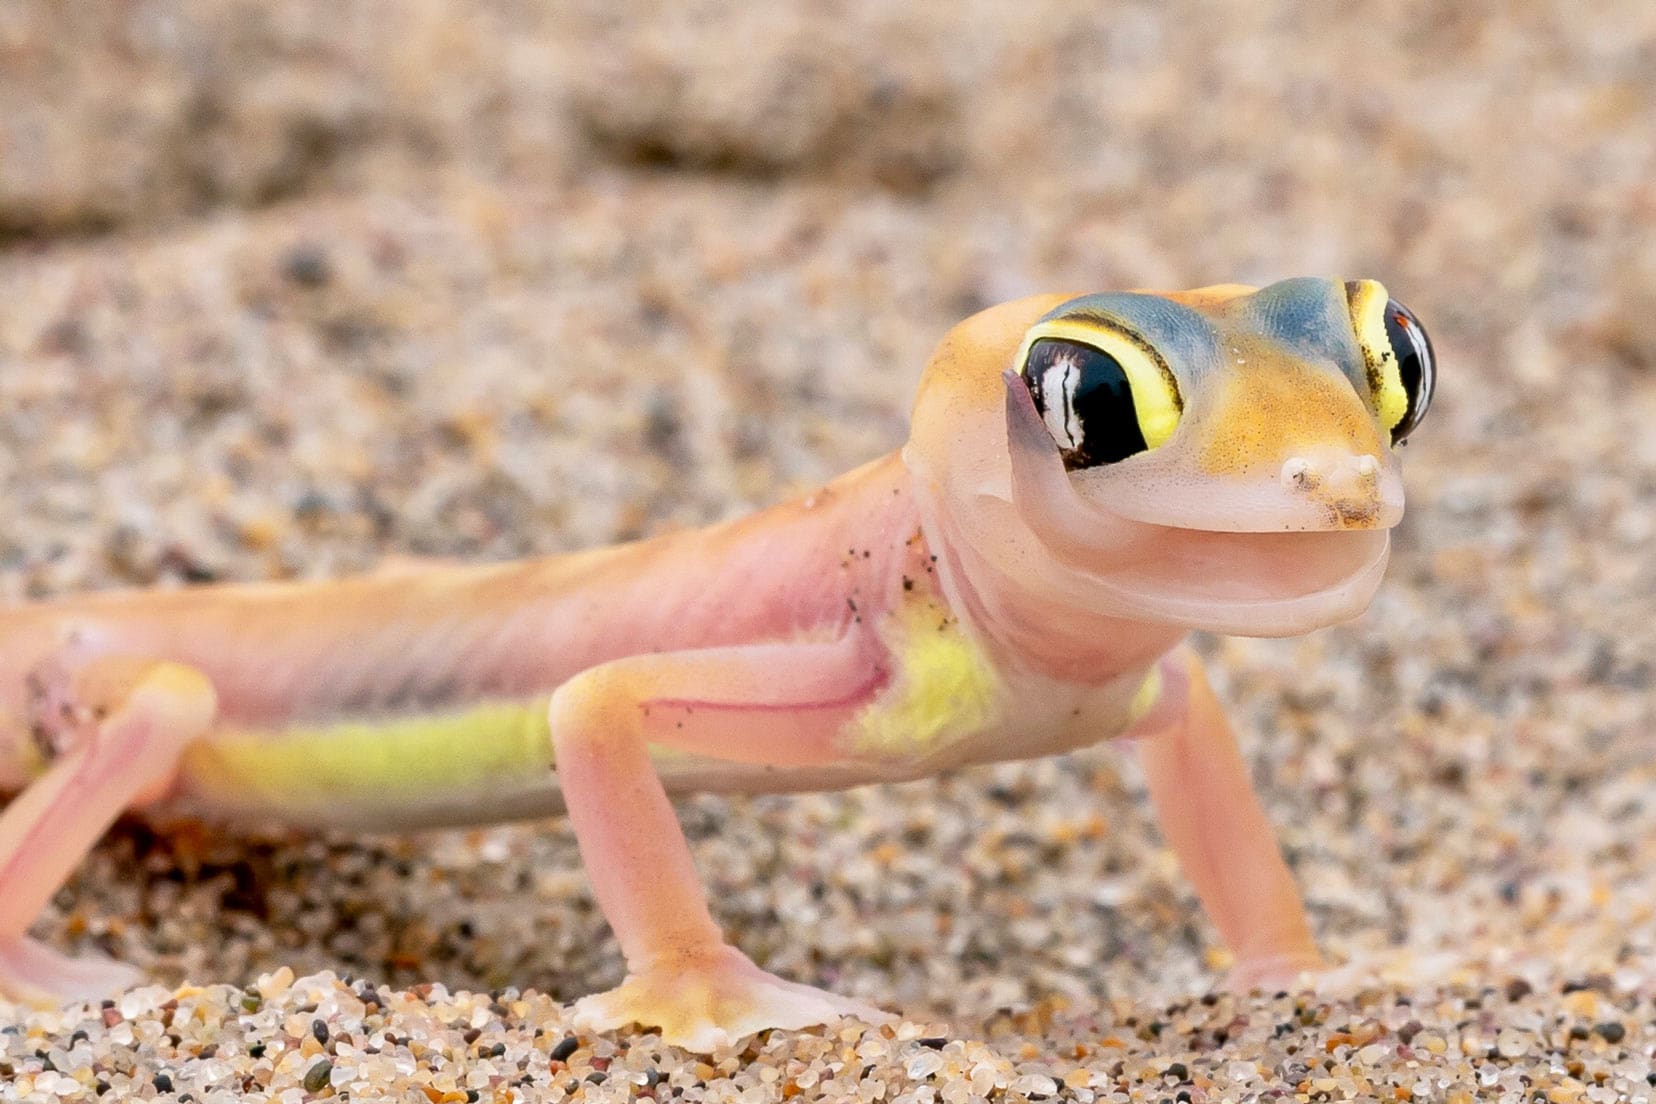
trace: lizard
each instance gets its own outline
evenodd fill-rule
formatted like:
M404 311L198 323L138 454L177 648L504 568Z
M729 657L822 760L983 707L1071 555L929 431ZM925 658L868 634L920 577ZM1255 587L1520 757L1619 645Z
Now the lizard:
M713 918L670 799L681 792L783 792L909 780L968 764L1057 754L1125 736L1138 752L1161 830L1234 959L1232 986L1282 985L1322 965L1301 900L1222 710L1186 637L1194 630L1272 637L1302 633L1361 613L1378 587L1404 504L1398 450L1427 412L1437 364L1423 326L1376 281L1294 278L1265 286L1033 296L984 310L949 330L923 371L906 445L807 494L744 518L603 549L501 564L439 564L347 579L120 590L0 608L0 792L16 793L0 811L0 996L43 1004L100 996L141 979L119 962L66 956L26 934L31 923L121 811L163 806L221 819L272 818L302 826L405 830L568 814L595 897L617 938L628 972L618 988L578 1000L573 1019L583 1029L657 1028L665 1041L705 1051L764 1029L796 1029L883 1011L770 974L727 942Z

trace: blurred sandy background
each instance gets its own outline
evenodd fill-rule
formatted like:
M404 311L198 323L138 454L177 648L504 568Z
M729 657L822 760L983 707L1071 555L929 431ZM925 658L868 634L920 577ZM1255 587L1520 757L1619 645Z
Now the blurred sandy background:
M1379 278L1426 322L1443 363L1438 403L1406 454L1410 501L1386 589L1363 620L1298 641L1207 643L1326 946L1335 954L1404 963L1444 954L1462 967L1306 1013L1283 1001L1191 1006L1228 1030L1122 1028L1123 1018L1205 991L1224 960L1153 829L1131 758L1110 749L884 790L786 800L689 802L683 811L722 921L766 965L950 1024L1006 1066L986 1095L1097 1094L1150 1085L1198 1099L1240 1099L1263 1086L1380 1096L1623 1099L1644 1091L1656 1034L1656 628L1656 6L1646 2L1201 5L1197 3L726 4L341 2L10 3L0 6L0 595L14 600L94 587L339 574L393 555L503 557L601 544L731 515L794 493L902 442L911 390L933 342L965 313L1030 291L1261 282L1298 274ZM566 824L377 841L122 827L35 929L59 946L100 946L176 983L245 982L280 965L349 972L376 982L533 987L565 1001L619 977L619 959L587 894ZM737 1062L685 1092L780 1094ZM66 1037L72 1022L47 1018L7 1042L18 1078L36 1073L27 1038ZM597 1097L620 1087L557 1077L546 1092ZM1406 1020L1439 1033L1442 1051L1410 1049ZM168 1060L176 1089L201 1072L181 1050ZM886 1099L949 1080L882 1081ZM800 1040L774 1039L765 1053L797 1063ZM1385 1051L1364 1067L1347 1053L1378 1038Z

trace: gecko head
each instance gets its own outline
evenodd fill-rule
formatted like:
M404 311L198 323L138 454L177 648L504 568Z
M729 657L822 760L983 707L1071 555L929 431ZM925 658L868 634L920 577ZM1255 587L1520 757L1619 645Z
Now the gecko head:
M1118 594L1123 614L1250 636L1292 634L1352 616L1367 605L1384 569L1391 529L1403 515L1403 491L1396 451L1419 424L1431 400L1436 370L1432 348L1420 323L1377 282L1293 279L1260 289L1226 286L1172 294L1123 293L1083 296L1058 302L1025 329L1003 375L1011 499L1021 519L1054 557Z
M1077 297L1055 305L1026 329L1005 374L1005 412L1012 499L1022 520L1061 562L1094 575L1134 614L1220 631L1268 635L1299 632L1353 615L1370 600L1385 565L1391 529L1403 515L1403 492L1396 451L1421 421L1432 395L1436 364L1423 327L1376 282L1294 279L1257 289L1229 286L1172 294L1128 293Z

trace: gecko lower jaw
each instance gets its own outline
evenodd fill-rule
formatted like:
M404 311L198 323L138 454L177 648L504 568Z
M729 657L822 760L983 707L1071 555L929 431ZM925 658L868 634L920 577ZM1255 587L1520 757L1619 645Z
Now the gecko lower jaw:
M1161 545L1162 556L1098 579L1137 616L1230 635L1261 636L1296 635L1353 617L1365 609L1381 579L1389 554L1389 530L1375 529L1278 533L1245 533L1168 529Z

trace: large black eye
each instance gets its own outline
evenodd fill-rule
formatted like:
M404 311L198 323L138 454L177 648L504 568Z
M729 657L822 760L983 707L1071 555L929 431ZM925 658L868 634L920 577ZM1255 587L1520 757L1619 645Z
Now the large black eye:
M1402 387L1407 399L1407 407L1402 417L1392 430L1392 441L1394 445L1403 441L1420 423L1430 405L1435 387L1436 366L1431 342L1426 332L1412 312L1395 300L1388 298L1384 310L1384 327L1396 364Z
M1032 343L1022 371L1035 404L1061 452L1065 468L1072 470L1120 461L1149 448L1141 426L1128 376L1117 358L1085 343L1048 337Z

